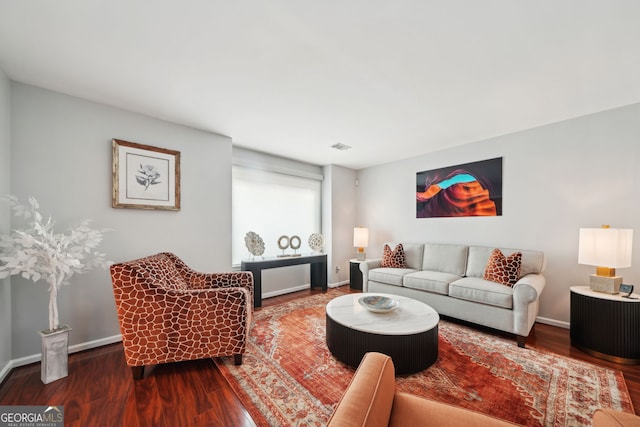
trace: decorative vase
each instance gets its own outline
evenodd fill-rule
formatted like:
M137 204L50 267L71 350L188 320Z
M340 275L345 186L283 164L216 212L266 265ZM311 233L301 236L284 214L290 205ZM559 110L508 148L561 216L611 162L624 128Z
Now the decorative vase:
M65 377L68 375L68 336L71 328L65 325L53 331L40 331L42 339L41 381L45 384L52 382Z

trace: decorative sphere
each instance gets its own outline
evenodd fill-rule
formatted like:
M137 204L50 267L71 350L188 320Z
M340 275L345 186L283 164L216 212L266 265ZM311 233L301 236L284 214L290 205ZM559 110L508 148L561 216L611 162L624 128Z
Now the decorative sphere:
M322 234L316 233L310 235L308 242L309 246L313 251L317 252L321 252L323 248L324 240Z

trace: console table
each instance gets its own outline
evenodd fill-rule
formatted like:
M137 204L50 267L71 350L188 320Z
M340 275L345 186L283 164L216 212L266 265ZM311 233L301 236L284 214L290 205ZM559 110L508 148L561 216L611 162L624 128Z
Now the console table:
M310 284L311 288L321 288L323 293L327 291L327 254L319 254L317 255L307 255L283 257L269 257L258 260L245 260L241 262L241 270L252 272L254 280L254 307L261 307L262 303L262 293L261 274L262 270L297 265L310 264Z
M572 345L594 356L618 363L627 364L640 364L640 295L632 294L636 299L625 298L617 294L609 294L593 291L587 286L575 286L570 288L571 293L570 312L570 335Z

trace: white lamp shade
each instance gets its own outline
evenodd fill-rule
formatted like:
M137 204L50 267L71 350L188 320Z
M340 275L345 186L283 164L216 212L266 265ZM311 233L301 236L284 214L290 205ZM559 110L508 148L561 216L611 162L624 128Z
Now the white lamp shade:
M579 236L579 246L578 263L588 265L612 268L626 268L631 267L633 230L629 229L597 228L581 228Z
M354 236L353 243L354 247L360 248L364 248L368 246L369 234L368 228L362 227L354 227Z

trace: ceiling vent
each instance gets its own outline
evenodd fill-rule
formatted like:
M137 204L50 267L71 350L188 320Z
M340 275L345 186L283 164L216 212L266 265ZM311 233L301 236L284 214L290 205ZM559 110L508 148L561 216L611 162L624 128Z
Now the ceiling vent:
M333 148L341 151L345 151L351 149L352 147L348 145L342 143L338 143L331 146Z

